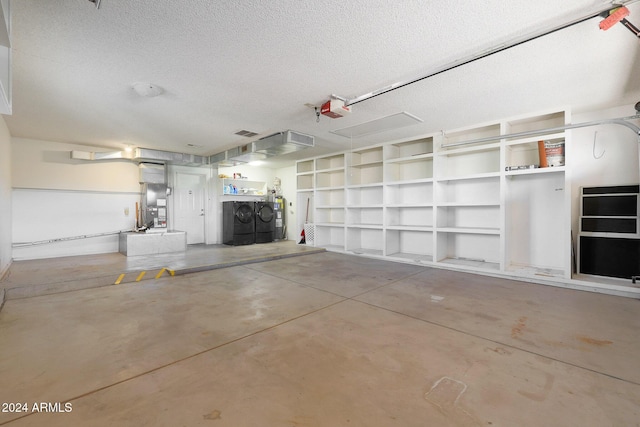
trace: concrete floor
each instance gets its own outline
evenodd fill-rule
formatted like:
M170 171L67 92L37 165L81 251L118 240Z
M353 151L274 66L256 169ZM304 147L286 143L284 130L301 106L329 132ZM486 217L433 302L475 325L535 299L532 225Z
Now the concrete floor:
M0 402L27 403L26 413L0 412L0 425L20 426L406 426L640 426L640 301L327 252L311 253L270 260L185 274L6 301L0 315ZM54 262L49 260L15 263L8 278L43 284L68 274L70 281L91 279L86 258L76 257ZM57 412L33 412L43 401ZM98 265L111 263L106 256L93 258Z
M324 249L297 244L293 241L281 241L272 243L242 246L212 245L190 245L185 252L127 257L117 253L46 259L14 262L6 276L0 280L0 291L5 291L5 299L16 299L111 285L117 282L124 283L154 279L157 275L184 274L289 257L312 253L324 252ZM121 275L125 276L119 281Z

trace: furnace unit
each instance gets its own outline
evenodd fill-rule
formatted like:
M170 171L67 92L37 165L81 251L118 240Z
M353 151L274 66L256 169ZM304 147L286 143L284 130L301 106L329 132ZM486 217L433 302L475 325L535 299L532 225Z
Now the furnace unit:
M160 164L142 163L139 166L141 190L142 194L141 213L141 225L151 231L167 231L168 210L167 203L168 188L166 182L166 175L165 166Z
M167 184L143 184L143 201L142 205L143 213L143 224L150 229L166 231L167 225Z

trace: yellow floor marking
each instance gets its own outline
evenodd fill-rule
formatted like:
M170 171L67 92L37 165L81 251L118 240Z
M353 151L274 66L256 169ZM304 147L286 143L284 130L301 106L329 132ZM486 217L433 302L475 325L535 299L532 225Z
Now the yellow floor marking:
M163 268L156 274L155 279L159 279L165 272L168 272L171 276L175 276L175 271L165 267L166 268ZM125 277L126 273L121 273L118 277L114 284L117 285L121 284ZM140 272L135 281L139 282L142 280L146 273L146 271L141 271L143 272Z

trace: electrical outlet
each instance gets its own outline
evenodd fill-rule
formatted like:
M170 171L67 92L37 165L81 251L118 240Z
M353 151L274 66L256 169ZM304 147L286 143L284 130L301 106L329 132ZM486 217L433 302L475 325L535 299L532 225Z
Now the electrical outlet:
M125 216L129 216L129 209L127 206L125 209L124 207L124 212Z

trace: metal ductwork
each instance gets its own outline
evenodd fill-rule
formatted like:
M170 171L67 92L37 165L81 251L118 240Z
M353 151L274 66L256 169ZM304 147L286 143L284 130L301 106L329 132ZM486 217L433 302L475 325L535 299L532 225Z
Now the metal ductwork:
M75 150L71 150L71 159L84 160L113 160L124 159L131 160L131 153L127 153L122 151L104 152L91 152Z
M172 165L195 166L204 166L208 165L208 161L207 157L183 153L172 152L141 148L137 148L132 158L134 161L145 162L158 162Z
M227 151L229 160L245 163L253 161L265 160L268 156L265 154L256 152L255 147L255 141L235 148Z
M97 161L102 160L121 160L119 159L130 160L140 163L152 163L176 165L191 166L207 166L209 163L207 157L197 155L149 149L141 148L137 148L132 154L124 151L104 152L91 152L74 150L70 152L72 159Z
M288 130L264 137L258 140L208 157L190 154L143 148L136 148L133 153L123 151L103 152L71 151L71 158L82 160L116 160L120 159L131 160L138 163L151 163L188 166L199 166L216 165L226 167L257 160L262 160L271 157L290 153L314 146L314 137L294 131Z
M308 148L314 146L314 137L312 136L289 130L277 133L261 138L253 143L254 152L263 154L269 157L286 154Z
M279 132L262 138L256 141L226 151L210 157L210 163L218 162L219 165L225 165L221 162L233 163L234 162L248 162L265 159L271 157L290 153L314 146L314 137L309 135L289 130L283 132Z
M213 155L208 158L209 164L214 165L221 167L230 167L237 166L246 162L238 160L232 159L234 157L239 155L239 147L229 150Z

